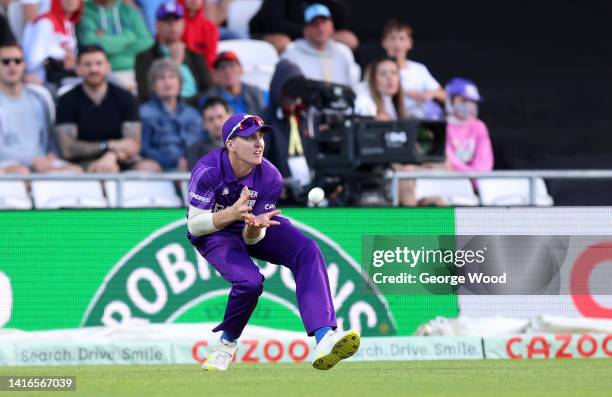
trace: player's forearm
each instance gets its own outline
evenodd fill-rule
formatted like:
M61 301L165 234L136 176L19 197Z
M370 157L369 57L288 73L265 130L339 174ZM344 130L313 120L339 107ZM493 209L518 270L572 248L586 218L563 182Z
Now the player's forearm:
M233 212L231 207L217 212L213 213L213 223L215 227L219 230L224 228L236 221L241 219L237 218L235 213Z

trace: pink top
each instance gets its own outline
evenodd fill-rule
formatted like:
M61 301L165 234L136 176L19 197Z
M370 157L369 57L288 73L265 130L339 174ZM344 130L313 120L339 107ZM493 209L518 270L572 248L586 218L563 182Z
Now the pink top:
M470 119L459 124L449 122L447 126L446 155L454 171L488 171L493 169L493 155L492 148L487 127L480 119Z

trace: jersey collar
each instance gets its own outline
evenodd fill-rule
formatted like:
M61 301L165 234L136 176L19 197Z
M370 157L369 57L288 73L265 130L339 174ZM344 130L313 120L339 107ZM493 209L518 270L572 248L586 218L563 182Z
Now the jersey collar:
M235 175L231 166L227 150L224 149L222 150L221 159L224 176L224 181L227 183L238 182L252 189L253 183L255 171L256 167L253 168L249 174L239 180Z

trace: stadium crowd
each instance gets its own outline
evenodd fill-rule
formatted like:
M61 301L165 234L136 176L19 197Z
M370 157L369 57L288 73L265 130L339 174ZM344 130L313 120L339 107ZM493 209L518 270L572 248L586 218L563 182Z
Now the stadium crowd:
M378 120L419 119L447 120L446 162L419 165L393 164L395 170L415 170L421 168L484 171L493 169L492 149L486 124L478 118L478 104L482 99L474 82L457 77L443 87L423 64L410 59L414 33L409 25L392 20L383 28L381 44L387 55L365 66L363 74L353 55L360 42L351 30L347 1L304 1L265 0L250 22L250 38L267 41L280 55L268 90L244 82L241 58L249 54L218 50L220 40L248 38L226 27L228 0L0 0L0 143L0 173L61 172L189 171L199 157L222 145L221 126L233 113L244 112L261 116L276 129L267 139L266 156L278 167L284 177L306 186L311 182L313 148L304 137L308 135L303 103L295 83L307 78L350 86L356 94L355 113ZM415 206L414 181L404 180L400 186L402 206ZM18 7L19 22L6 10Z

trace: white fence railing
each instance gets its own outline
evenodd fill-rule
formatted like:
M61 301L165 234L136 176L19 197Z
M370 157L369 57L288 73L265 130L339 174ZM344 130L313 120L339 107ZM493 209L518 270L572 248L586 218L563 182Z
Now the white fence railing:
M436 170L431 171L397 172L390 173L392 205L399 206L399 181L403 179L416 179L421 178L434 179L467 178L473 179L500 178L504 179L517 178L527 179L529 183L529 205L536 205L536 182L538 178L549 179L612 179L612 170L535 170L513 171L469 172L452 172ZM74 181L89 181L93 180L102 181L113 181L117 182L116 197L119 208L123 202L122 191L122 185L124 181L142 181L146 180L153 181L175 181L188 182L191 174L185 172L153 173L139 172L115 173L117 174L93 173L73 174L69 173L27 174L0 174L0 181L36 181L41 180Z

